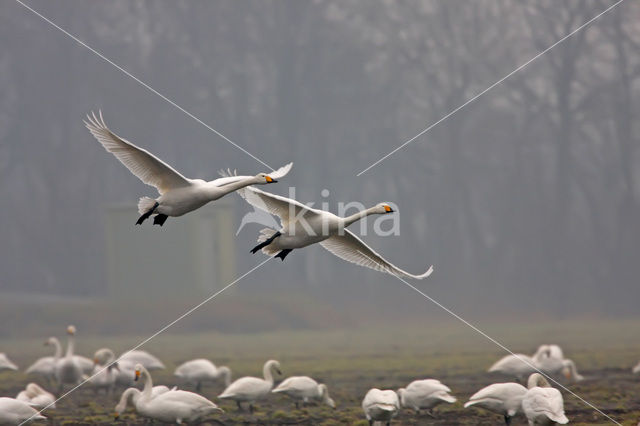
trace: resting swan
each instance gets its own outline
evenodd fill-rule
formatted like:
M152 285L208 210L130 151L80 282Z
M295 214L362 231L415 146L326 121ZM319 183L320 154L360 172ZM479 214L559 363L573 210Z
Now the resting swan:
M19 393L16 397L17 400L25 402L30 406L39 410L50 409L56 409L55 403L56 399L54 395L50 393L35 383L29 383L24 390Z
M433 408L443 402L452 403L456 402L456 398L450 395L451 389L439 381L434 379L426 379L424 380L416 380L412 382L405 388L400 388L397 392L401 407L408 407L412 408L419 414L421 409L431 410Z
M572 360L565 358L562 350L559 345L552 344L550 345L540 345L533 357L536 361L538 368L546 374L554 376L562 374L567 379L575 381L580 381L584 379L584 377L578 373L575 363Z
M250 204L280 218L281 229L277 231L267 228L261 230L261 234L258 240L259 244L250 251L254 253L261 249L266 255L278 257L283 260L294 249L305 247L314 243L318 243L333 254L349 262L393 275L418 279L424 279L432 273L433 267L429 268L426 272L420 275L413 275L401 269L390 263L368 246L354 234L345 228L359 220L367 216L375 214L389 214L395 211L386 203L382 203L347 217L343 218L326 211L311 208L295 200L265 192L251 187L246 187L237 192Z
M94 362L95 366L91 374L83 376L84 379L88 381L90 385L94 387L96 394L100 389L104 389L107 395L111 394L116 384L119 368L119 364L116 360L114 352L111 349L103 348L96 351L94 355Z
M332 398L330 398L327 386L324 384L319 384L312 378L305 376L293 376L286 379L282 382L274 389L273 388L272 393L283 393L294 399L296 408L299 408L299 401L301 401L305 404L312 400L320 401L335 409L335 403Z
M238 379L228 386L218 398L223 399L230 399L236 401L239 410L242 410L241 402L249 402L250 412L253 412L253 402L261 399L267 396L273 387L274 383L273 372L277 372L279 374L283 374L280 370L280 363L275 360L268 360L263 367L263 373L264 379L253 377L243 377Z
M7 356L5 353L0 353L0 371L5 370L12 370L16 371L18 370L18 366L11 361Z
M137 412L142 415L156 420L180 424L183 422L189 423L198 421L215 412L224 412L217 405L202 396L195 393L181 390L170 390L154 396L152 379L148 371L140 364L136 364L135 369L135 381L141 378L144 382L144 388L135 402L135 407Z
M26 403L13 398L0 397L0 425L16 425L16 426L30 423L34 421L44 420L48 419L44 416L39 414L37 410L30 406Z
M517 383L495 383L481 389L471 396L468 402L464 404L465 408L472 406L480 407L504 416L504 419L507 426L511 424L511 420L517 413L522 411L522 400L528 389Z
M124 412L130 403L134 408L137 401L141 394L141 392L139 389L131 387L126 389L122 394L120 400L113 410L115 411L114 416L117 421L120 415ZM156 396L169 391L170 389L166 386L162 385L152 386L152 398ZM174 387L170 390L176 390L178 387Z
M373 388L368 391L363 400L362 407L366 417L370 425L373 425L375 421L385 422L387 426L389 426L392 418L398 414L400 407L400 403L397 393L391 390L382 390L375 388Z
M197 392L201 391L203 381L204 382L211 382L223 379L225 387L229 386L231 382L231 370L225 366L216 367L212 362L206 359L195 359L186 362L177 367L174 373L174 375L188 382L195 383Z
M80 363L74 358L75 338L76 328L71 324L67 329L68 339L66 356L56 361L55 374L59 387L58 391L62 392L64 384L68 384L77 385L82 379L82 369Z
M522 400L522 409L528 420L529 426L538 425L544 425L565 424L569 421L564 412L563 401L562 394L556 389L551 387L545 378L540 373L533 373L528 380L528 390Z
M199 179L188 179L167 164L147 151L121 138L109 130L100 111L97 117L95 113L88 115L85 125L96 139L100 142L107 151L115 155L118 160L143 182L156 188L160 194L160 198L154 199L145 196L139 200L138 209L141 215L136 224L141 224L154 213L154 223L162 226L169 216L181 216L223 196L246 186L256 184L268 184L277 182L275 179L285 176L291 168L292 163L268 174L262 173L255 176L238 176L218 179L209 182Z

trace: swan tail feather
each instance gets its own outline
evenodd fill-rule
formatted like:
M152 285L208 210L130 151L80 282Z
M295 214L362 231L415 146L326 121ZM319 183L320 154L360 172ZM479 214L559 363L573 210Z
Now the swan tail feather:
M274 235L279 232L270 228L263 228L260 232L260 234L257 240L258 243L263 243L274 237ZM263 253L269 256L274 256L279 253L281 249L271 247L270 245L265 245L267 246L261 247Z
M144 214L148 212L152 209L153 209L157 201L149 197L142 197L139 199L138 206L138 210L139 214Z

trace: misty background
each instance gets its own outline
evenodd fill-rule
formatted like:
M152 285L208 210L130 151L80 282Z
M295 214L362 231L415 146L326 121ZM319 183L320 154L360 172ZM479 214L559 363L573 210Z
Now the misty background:
M640 3L625 2L360 177L357 173L614 3L610 1L391 1L283 0L246 2L130 1L98 2L38 0L28 4L274 168L293 160L293 172L268 190L285 196L293 185L301 202L327 202L335 213L339 202L359 201L368 206L385 200L399 205L400 236L376 237L370 229L364 240L394 264L416 274L434 264L435 274L415 285L465 318L547 318L633 316L640 314L637 264L640 251L640 128L636 119L640 96ZM97 143L81 123L86 113L100 109L112 131L159 156L187 176L213 180L220 168L235 168L244 175L269 170L15 2L0 3L0 211L2 320L12 322L23 304L35 303L38 314L20 314L34 321L19 323L36 335L44 317L79 322L104 331L131 329L130 318L144 308L155 315L137 331L155 330L194 304L161 290L169 285L189 287L189 283L124 283L120 300L112 303L107 276L105 217L111 205L134 205L141 195L157 196ZM414 316L424 321L448 315L392 277L344 262L318 246L292 252L285 262L271 261L186 320L185 326L225 330L341 326L383 318L392 321ZM261 225L247 225L235 239L234 278L265 259L250 253ZM133 239L145 232L162 233L188 217L170 218L164 228L134 227L137 214L132 214L126 230ZM234 233L250 206L234 193L227 197L235 213ZM126 286L143 285L154 298L127 298ZM108 326L95 325L95 317L108 318ZM229 284L212 278L215 290Z

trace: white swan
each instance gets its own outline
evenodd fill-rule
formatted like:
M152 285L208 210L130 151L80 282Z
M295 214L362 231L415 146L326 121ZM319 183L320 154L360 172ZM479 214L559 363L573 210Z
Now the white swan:
M50 393L35 383L29 383L24 390L19 393L16 397L17 400L25 402L30 406L39 410L50 409L56 409L55 403L56 399L54 395Z
M46 420L46 417L38 413L38 411L24 402L14 399L14 398L0 397L0 425L19 425L31 423L31 422L41 420Z
M129 404L135 408L136 403L142 392L139 389L131 387L126 389L122 394L120 399L118 403L114 409L114 416L117 421L120 416L127 408ZM166 386L162 385L152 386L152 398L156 396L169 391L170 389ZM178 387L174 387L170 390L176 390ZM135 372L135 365L134 370Z
M456 402L456 398L449 394L451 392L450 388L435 379L425 379L423 380L416 380L412 382L405 388L401 388L397 391L401 407L408 407L412 408L419 414L421 409L431 410L433 408L443 402L452 403Z
M545 378L540 373L533 373L528 380L528 389L522 400L522 409L528 420L529 426L538 425L544 425L565 424L569 421L564 412L563 401L562 394L556 389L551 387Z
M137 205L141 215L136 224L140 224L150 216L155 213L154 224L163 225L168 216L181 216L198 208L227 194L249 185L275 183L277 178L285 176L291 168L291 163L269 174L261 173L255 176L240 176L218 179L209 182L199 179L190 179L185 177L170 166L144 149L140 148L121 138L109 130L99 111L99 117L92 113L84 123L94 137L126 167L143 182L156 188L160 194L159 198L142 197Z
M67 349L65 357L58 359L55 366L55 374L59 387L59 392L61 392L65 384L70 384L75 385L81 381L83 372L79 362L74 358L75 338L76 328L71 324L67 329L68 338Z
M382 390L375 388L373 388L368 391L363 400L362 407L366 417L370 425L373 425L375 421L386 422L386 425L389 426L392 418L398 414L400 407L400 403L397 393L391 390Z
M186 362L177 367L174 373L174 375L190 383L194 383L198 392L201 391L202 382L211 382L223 379L225 387L229 386L231 382L231 370L225 366L216 367L212 362L206 359L195 359Z
M517 383L495 383L481 389L471 396L468 402L463 405L466 408L471 406L480 407L504 416L505 424L510 425L512 417L522 410L522 400L527 391L527 388Z
M524 354L511 354L505 356L492 365L488 370L488 372L495 372L516 377L520 380L523 380L536 370L538 368L537 359Z
M43 376L50 384L55 378L55 366L57 362L62 356L62 347L59 341L56 337L49 337L44 343L45 346L54 346L54 355L52 356L41 357L25 370L25 374L33 374ZM84 374L88 374L92 372L94 366L92 361L84 356L74 355L73 357L80 366Z
M559 345L552 344L550 345L540 345L533 357L539 369L546 374L554 376L562 374L569 380L580 381L584 379L584 377L578 373L575 363L572 360L565 358L562 350Z
M248 402L250 410L253 413L253 402L261 399L267 396L273 387L274 383L273 372L281 374L279 361L273 360L268 360L263 367L263 373L264 379L253 377L243 377L238 379L226 388L223 393L217 397L221 399L230 399L236 401L239 410L242 410L241 402Z
M265 254L280 258L284 261L285 257L294 249L305 247L314 243L318 243L333 254L349 262L393 275L418 279L424 279L432 273L433 267L429 268L426 272L420 275L413 275L401 269L390 263L368 246L354 234L345 228L363 218L373 214L386 214L393 213L393 209L386 203L382 203L347 217L343 218L326 211L310 208L295 200L265 192L251 187L247 187L237 191L248 203L280 218L281 229L277 231L267 228L261 230L261 234L258 240L259 244L250 251L254 253L261 249Z
M330 398L327 386L324 384L319 384L312 378L305 376L293 376L286 379L282 382L271 392L276 393L283 393L294 399L296 408L299 408L299 401L302 401L304 405L312 400L320 401L335 409L335 403L332 398Z
M632 372L633 374L640 373L640 362L638 362L638 364L636 366L632 368Z
M5 370L12 370L16 371L18 370L18 366L9 359L5 353L0 353L0 371Z
M146 351L142 350L134 350L123 353L119 358L119 362L126 361L133 364L133 368L138 363L142 365L149 371L157 370L161 370L166 368L164 364L158 358Z
M119 364L116 360L114 352L108 348L97 349L94 355L94 369L90 375L84 375L83 378L95 389L96 393L101 389L104 389L107 396L111 394L116 384L119 368Z
M137 381L140 377L144 382L144 388L135 402L135 407L137 412L142 415L156 420L180 424L183 422L189 423L198 421L215 412L224 412L217 405L202 396L195 393L181 390L170 390L157 395L153 397L153 386L151 377L149 373L140 363L135 366L135 377Z

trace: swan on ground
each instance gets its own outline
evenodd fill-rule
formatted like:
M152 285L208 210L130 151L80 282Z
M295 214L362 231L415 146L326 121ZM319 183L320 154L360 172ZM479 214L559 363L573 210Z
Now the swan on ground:
M100 111L97 117L95 113L87 115L87 119L84 123L94 137L126 167L144 183L155 187L161 195L158 199L142 197L137 205L141 215L136 224L140 224L150 216L155 215L154 224L163 225L168 216L180 216L197 209L210 202L218 199L227 194L249 185L257 185L275 183L277 178L285 176L291 168L292 163L268 174L262 173L255 176L237 176L218 179L209 182L199 179L190 179L185 177L170 166L149 152L121 138L109 130Z
M632 368L632 372L633 374L640 373L640 362L638 362L638 364L636 366Z
M77 385L82 379L82 369L79 363L74 356L75 338L76 328L71 324L67 329L68 339L66 355L63 357L57 360L55 367L55 375L59 387L58 391L61 392L65 384Z
M211 382L223 379L225 387L229 386L231 382L231 370L225 366L216 367L212 362L206 359L196 359L185 362L176 368L174 375L190 383L195 383L197 392L201 392L202 382Z
M397 393L391 390L382 390L375 388L373 388L368 391L363 400L362 407L366 417L370 425L373 425L375 421L385 422L387 426L389 426L392 418L398 414L400 407L400 403Z
M333 408L335 408L335 403L332 398L330 398L327 386L324 384L319 384L312 378L305 376L293 376L286 379L282 382L271 392L276 393L283 393L294 399L296 408L299 408L299 401L302 401L304 405L312 400L320 401L328 405Z
M135 408L135 405L141 393L139 389L131 387L126 389L122 394L120 399L118 403L114 409L115 413L114 414L116 421L122 413L126 410L129 404ZM166 386L162 385L152 386L152 398L156 396L169 391L170 389ZM178 387L174 387L170 390L176 390ZM134 370L135 372L135 365Z
M544 425L565 424L569 421L564 412L562 393L556 389L551 387L545 378L540 373L532 373L528 380L528 389L522 400L522 409L528 420L529 426L538 425Z
M433 379L425 379L423 380L416 380L412 382L405 388L401 388L397 391L401 407L408 407L413 409L419 414L421 409L430 410L441 403L445 402L450 403L456 402L456 398L449 394L451 392L450 388L443 384L439 380Z
M0 353L0 371L5 370L12 370L16 371L18 370L18 366L11 361L7 356L5 353Z
M263 373L264 379L255 377L243 377L236 380L224 390L224 392L217 397L221 399L228 399L236 401L239 410L242 410L241 402L249 402L250 412L253 412L253 403L256 401L266 397L270 392L274 384L273 372L279 374L283 374L280 370L280 363L275 360L268 360L263 367Z
M166 368L164 364L155 356L146 351L142 350L133 350L124 353L118 358L119 362L122 361L126 361L132 363L134 368L137 363L142 365L149 371L157 370L161 370Z
M37 410L26 403L13 398L4 397L0 397L0 425L21 425L30 423L35 421L48 419L44 416L39 414Z
M267 255L277 257L283 260L293 250L317 243L333 254L349 262L393 275L418 279L424 279L432 273L433 267L429 268L426 272L420 275L413 275L397 267L386 260L350 231L345 228L366 216L377 214L389 214L395 211L386 203L381 203L352 215L343 218L326 211L311 208L295 200L262 191L252 187L246 187L237 192L250 204L271 214L279 217L282 228L278 231L268 228L262 229L258 240L259 244L250 251L255 254L260 249Z
M104 389L107 396L111 394L116 384L119 368L119 364L116 360L114 352L108 348L97 349L94 355L94 369L90 375L84 375L83 379L87 380L90 385L95 389L96 393L101 389Z
M54 395L50 393L35 383L29 383L24 390L19 393L16 397L17 400L22 401L39 410L50 409L56 409L55 403L56 399Z
M471 396L464 406L466 408L471 406L480 407L504 416L505 424L510 425L512 417L522 410L521 404L522 400L527 391L527 388L517 383L495 383L481 389Z
M53 346L55 355L51 356L42 357L37 360L30 366L25 371L26 374L33 374L43 376L50 385L54 379L55 381L55 366L57 362L62 356L62 347L59 341L56 337L50 337L44 342L44 346ZM94 366L92 361L84 356L74 355L73 357L80 366L84 374L88 374L92 372Z
M524 378L529 376L531 373L536 372L536 368L538 368L536 359L530 356L523 354L510 354L505 356L492 365L488 370L488 372L495 372L516 377L520 380L524 380Z
M578 373L575 364L572 360L565 358L562 348L555 344L544 344L546 345L541 345L533 356L539 369L546 374L553 376L564 375L567 380L580 381L584 379L584 377Z
M180 424L184 422L190 423L198 421L215 412L224 412L216 404L200 395L195 393L181 390L170 390L153 396L153 385L150 373L140 364L136 364L135 369L135 376L136 380L141 378L144 382L144 388L136 400L135 405L136 411L141 415L156 420Z

